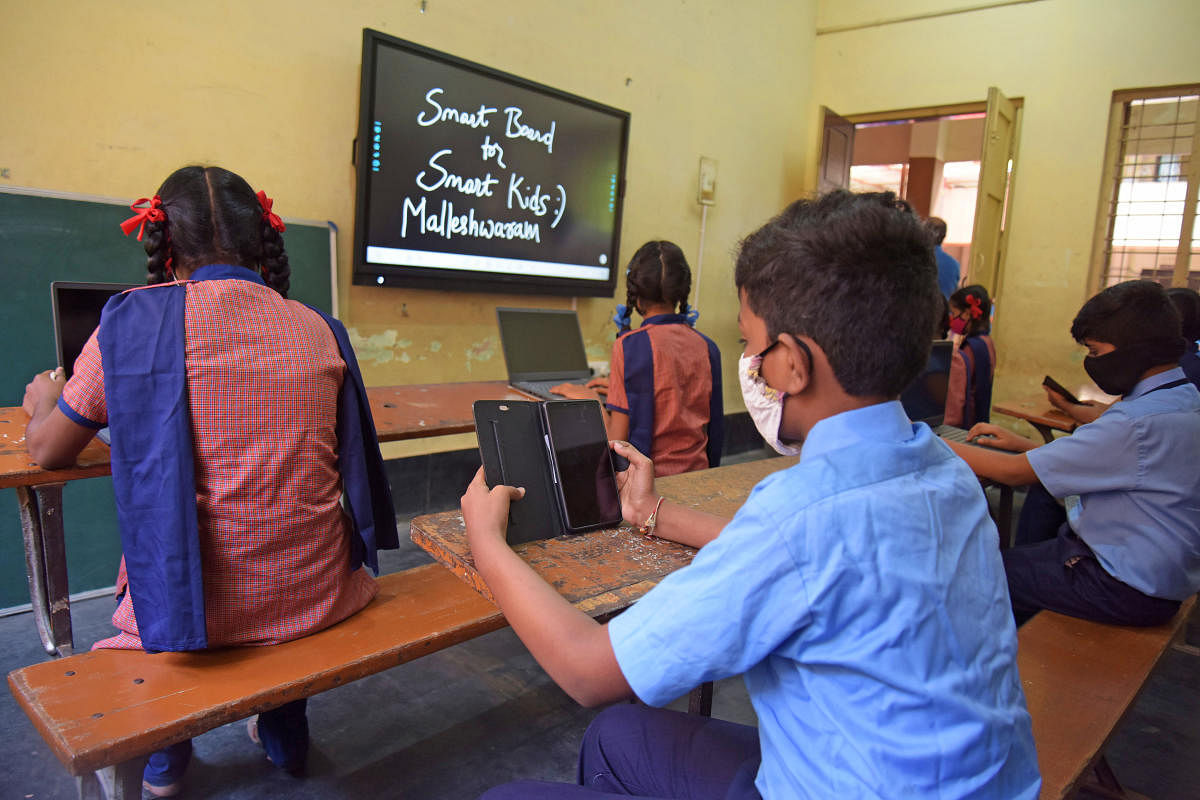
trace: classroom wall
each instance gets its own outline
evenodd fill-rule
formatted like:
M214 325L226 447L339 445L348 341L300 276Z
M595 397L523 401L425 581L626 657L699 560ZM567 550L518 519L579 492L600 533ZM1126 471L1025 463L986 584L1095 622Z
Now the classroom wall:
M1041 0L889 24L870 24L902 16L930 14L977 5L954 0L922 0L898 6L886 0L822 0L818 5L812 108L826 105L843 115L985 100L989 85L1024 103L1006 269L996 314L999 365L995 398L1034 393L1047 371L1069 386L1086 382L1081 353L1067 335L1072 317L1085 299L1112 91L1124 89L1173 85L1199 81L1200 4L1190 0ZM810 152L814 161L819 131L810 126ZM858 29L830 32L847 26Z
M349 280L354 194L351 142L356 130L362 27L369 27L632 112L621 252L623 261L647 238L668 238L683 246L695 273L701 215L695 196L700 155L719 161L717 204L708 213L698 326L723 347L727 412L741 410L736 374L737 334L730 254L738 240L778 210L807 184L805 117L809 114L816 0L781 4L760 0L737 4L708 0L587 2L459 0L320 2L316 0L184 3L173 0L138 6L89 0L43 4L5 3L5 46L0 52L0 184L132 198L150 195L168 172L185 163L214 163L231 168L276 199L275 210L285 216L332 221L339 227L340 306L369 385L500 379L505 374L492 311L497 304L570 307L572 299L424 291L351 286ZM578 299L589 359L609 360L614 299ZM141 264L130 264L130 278L141 277Z

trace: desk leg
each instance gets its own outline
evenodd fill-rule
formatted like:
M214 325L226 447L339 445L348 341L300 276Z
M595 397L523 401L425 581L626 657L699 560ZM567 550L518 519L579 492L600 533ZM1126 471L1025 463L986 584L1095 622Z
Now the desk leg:
M1035 428L1043 438L1046 443L1050 443L1054 440L1053 429L1045 425L1030 421L1028 423Z
M48 484L35 487L17 487L30 595L35 620L44 649L51 656L70 656L73 648L62 513L62 484Z
M714 686L713 682L705 682L691 691L689 695L689 705L688 710L690 714L700 715L707 717L711 717Z
M1000 494L997 517L997 524L1000 535L1000 543L1001 549L1007 549L1012 546L1013 538L1012 515L1014 490L1012 486L1005 484L998 484Z

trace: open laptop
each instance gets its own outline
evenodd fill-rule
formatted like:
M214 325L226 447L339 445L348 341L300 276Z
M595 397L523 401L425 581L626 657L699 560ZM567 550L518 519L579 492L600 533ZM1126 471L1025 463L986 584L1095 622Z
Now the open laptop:
M928 363L915 380L901 393L900 400L911 421L923 421L931 427L936 435L949 440L969 444L966 430L944 424L950 368L954 353L954 343L947 340L933 341Z
M516 389L544 399L564 399L549 392L550 387L566 382L585 384L591 376L578 318L573 310L512 308L498 307L497 312L498 326L510 384Z
M65 380L72 376L75 362L93 332L99 324L102 309L110 297L132 287L136 284L72 282L56 281L51 284L51 299L56 351L59 366L63 369ZM108 442L108 429L104 428L98 434L103 441Z

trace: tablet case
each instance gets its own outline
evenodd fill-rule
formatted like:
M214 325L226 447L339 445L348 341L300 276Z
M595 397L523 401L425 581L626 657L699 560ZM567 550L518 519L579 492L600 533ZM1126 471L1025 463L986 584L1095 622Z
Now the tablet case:
M533 401L481 400L472 404L485 479L490 488L501 484L524 487L526 492L522 499L511 504L507 532L507 542L513 544L556 537L567 532L553 473L553 459L549 449L541 408L545 403Z

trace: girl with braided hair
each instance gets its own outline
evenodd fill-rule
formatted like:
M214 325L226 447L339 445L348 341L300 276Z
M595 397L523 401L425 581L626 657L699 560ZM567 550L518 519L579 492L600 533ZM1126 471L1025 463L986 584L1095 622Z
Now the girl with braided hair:
M588 387L607 391L608 435L612 440L627 440L642 453L650 454L659 476L718 466L723 442L723 412L720 355L716 344L693 328L696 315L686 303L691 287L691 272L681 248L668 241L649 241L633 255L626 273L627 300L615 319L620 332L612 350L609 380L592 380ZM550 390L573 399L598 399L594 391L565 383ZM644 318L641 326L630 331L631 314L635 310Z
M95 648L177 651L236 645L272 645L325 629L363 608L378 590L364 566L377 570L376 548L398 546L394 512L362 382L344 327L320 311L287 299L290 269L281 234L285 229L269 198L226 169L190 165L170 175L153 198L133 204L136 215L121 225L127 235L137 231L147 253L147 285L112 297L65 387L53 372L38 375L26 390L28 452L47 469L70 465L99 427L110 428L112 474L124 555L118 577L117 635L96 643ZM309 741L304 699L252 718L249 731L275 764L295 774L304 769ZM144 774L144 787L156 797L176 794L192 748L189 740L151 755Z
M951 363L944 420L944 424L968 429L977 423L990 421L990 407L996 359L995 346L990 336L990 320L992 305L986 289L980 285L969 285L954 292L949 298L951 332L960 338Z

